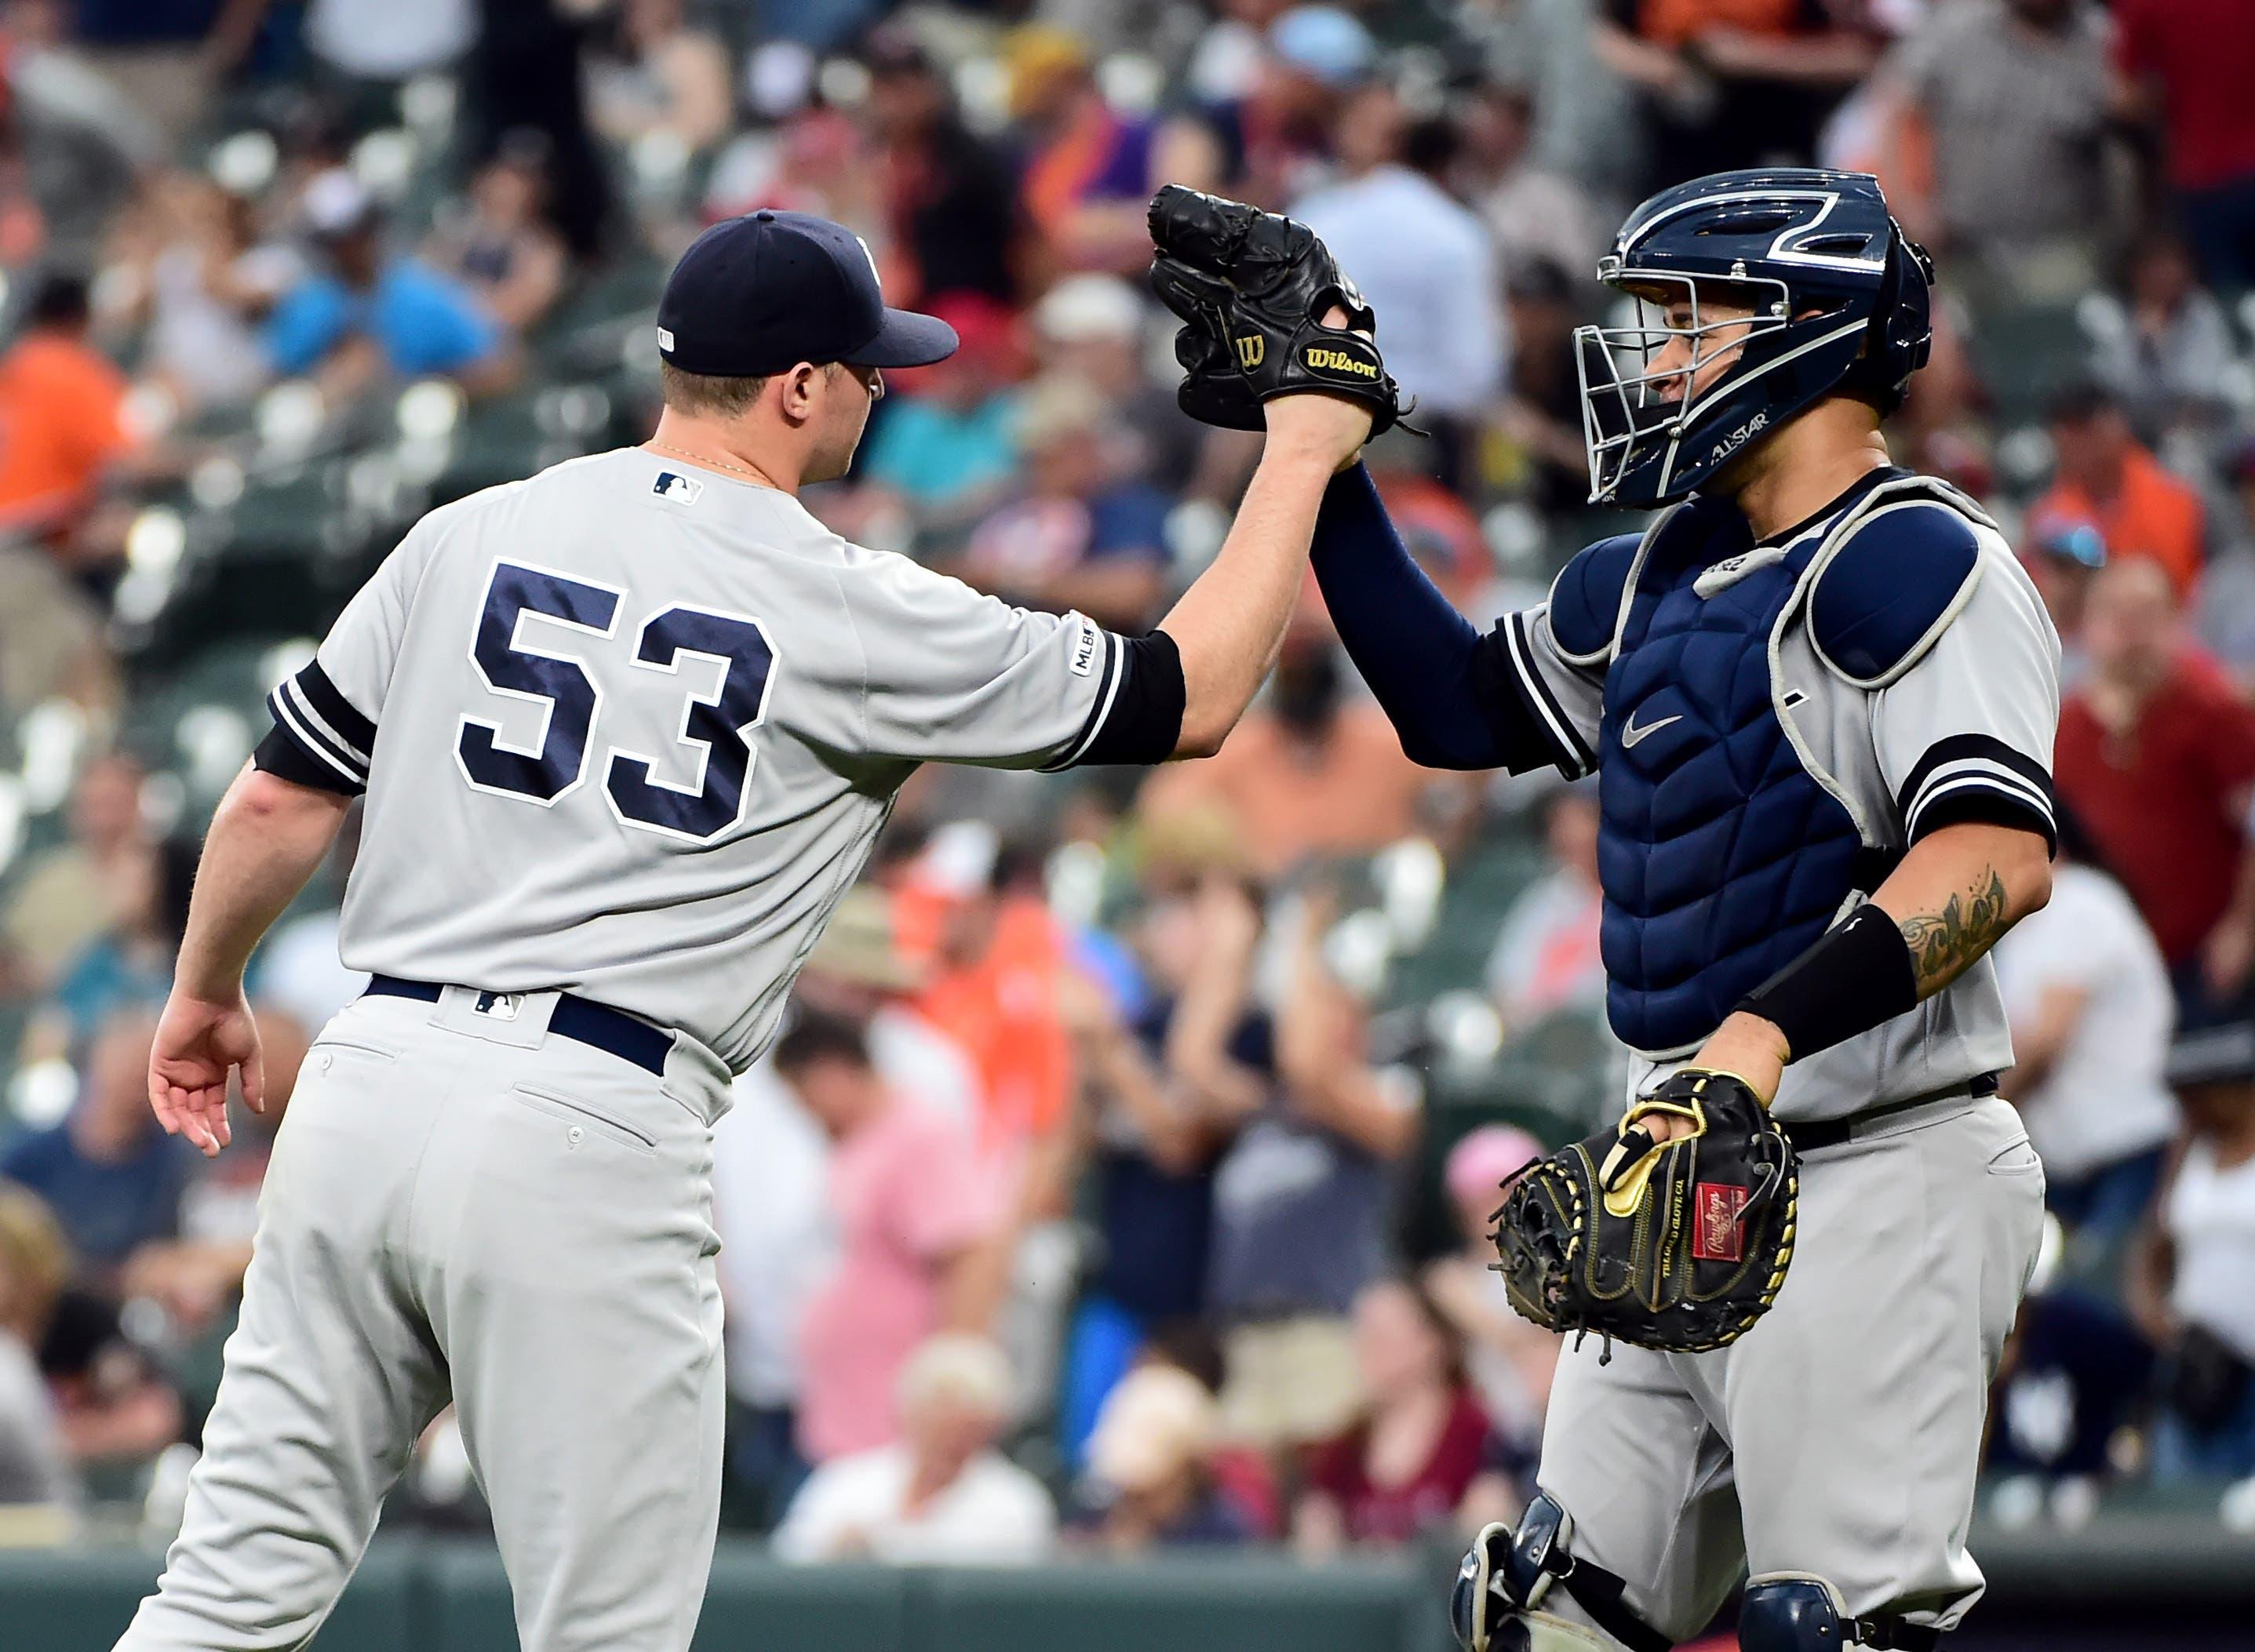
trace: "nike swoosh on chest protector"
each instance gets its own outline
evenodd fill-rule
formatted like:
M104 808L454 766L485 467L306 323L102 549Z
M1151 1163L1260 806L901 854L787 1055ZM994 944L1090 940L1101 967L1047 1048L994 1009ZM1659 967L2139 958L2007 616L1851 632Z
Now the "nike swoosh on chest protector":
M1632 748L1648 736L1682 719L1681 713L1661 718L1640 727L1634 724L1633 718L1624 722L1621 732L1620 742L1624 749Z

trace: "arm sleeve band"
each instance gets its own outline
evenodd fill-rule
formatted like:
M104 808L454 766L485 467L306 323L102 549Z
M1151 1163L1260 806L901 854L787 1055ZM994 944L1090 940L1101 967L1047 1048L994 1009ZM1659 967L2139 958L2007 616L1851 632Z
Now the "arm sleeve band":
M1791 1060L1799 1060L1860 1034L1914 1008L1919 1000L1915 969L1907 943L1896 921L1876 905L1866 902L1734 1006L1773 1022L1785 1036Z
M1138 637L1118 637L1114 643L1122 650L1120 682L1104 721L1074 765L1097 764L1155 765L1172 757L1179 740L1185 705L1186 686L1177 640L1163 629Z
M325 761L314 755L282 724L277 724L257 745L251 760L257 769L300 785L347 796L359 796L365 789L365 782L347 780L333 762Z
M1529 728L1516 694L1498 703L1493 697L1509 673L1498 670L1493 647L1427 578L1394 531L1367 470L1359 465L1331 481L1318 514L1310 563L1343 644L1392 722L1408 757L1427 767L1470 770L1505 766L1537 766L1552 760L1547 747Z

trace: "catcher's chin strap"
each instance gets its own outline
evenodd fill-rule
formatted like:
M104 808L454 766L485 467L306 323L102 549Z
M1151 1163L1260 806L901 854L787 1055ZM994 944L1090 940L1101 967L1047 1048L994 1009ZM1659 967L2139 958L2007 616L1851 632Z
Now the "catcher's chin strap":
M1538 1493L1528 1505L1511 1538L1509 1554L1499 1579L1503 1593L1514 1605L1534 1610L1554 1584L1562 1587L1601 1629L1632 1652L1670 1652L1674 1642L1639 1618L1623 1600L1625 1584L1619 1576L1567 1551L1564 1544L1572 1533L1572 1518L1548 1493Z

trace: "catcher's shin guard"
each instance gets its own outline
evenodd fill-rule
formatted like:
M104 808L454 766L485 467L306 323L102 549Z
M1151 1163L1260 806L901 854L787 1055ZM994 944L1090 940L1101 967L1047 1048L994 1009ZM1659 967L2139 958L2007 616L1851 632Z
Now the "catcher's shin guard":
M1582 1652L1584 1648L1605 1648L1605 1642L1577 1626L1538 1610L1555 1585L1566 1593L1611 1639L1631 1652L1669 1652L1671 1641L1640 1620L1624 1602L1622 1578L1568 1552L1565 1546L1574 1530L1570 1516L1548 1493L1538 1493L1523 1514L1516 1532L1495 1522L1482 1530L1460 1566L1451 1599L1451 1623L1465 1652Z
M1898 1617L1851 1618L1837 1590L1824 1579L1802 1574L1772 1574L1751 1580L1746 1591L1739 1619L1739 1643L1744 1652L1844 1652L1857 1646L1875 1652L1934 1652L1940 1633L1930 1627L1911 1624Z

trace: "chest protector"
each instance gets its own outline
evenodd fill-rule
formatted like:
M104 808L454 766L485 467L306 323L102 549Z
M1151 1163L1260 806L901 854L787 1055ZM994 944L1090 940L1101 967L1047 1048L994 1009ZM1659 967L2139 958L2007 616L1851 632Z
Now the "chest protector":
M1817 771L1785 723L1777 663L1781 639L1809 610L1809 589L1878 506L1914 497L1971 509L1961 496L1922 479L1907 478L1872 490L1824 533L1809 535L1786 549L1754 546L1744 518L1726 502L1693 500L1657 522L1618 573L1615 627L1605 647L1578 662L1605 668L1598 760L1603 955L1610 1026L1629 1046L1654 1056L1689 1053L1711 1033L1739 999L1816 941L1858 892L1875 888L1900 853L1882 843L1880 822L1858 822L1831 778ZM1908 668L1970 591L1970 563L1910 606L1932 616L1886 675ZM1878 686L1858 672L1832 668L1853 687Z

